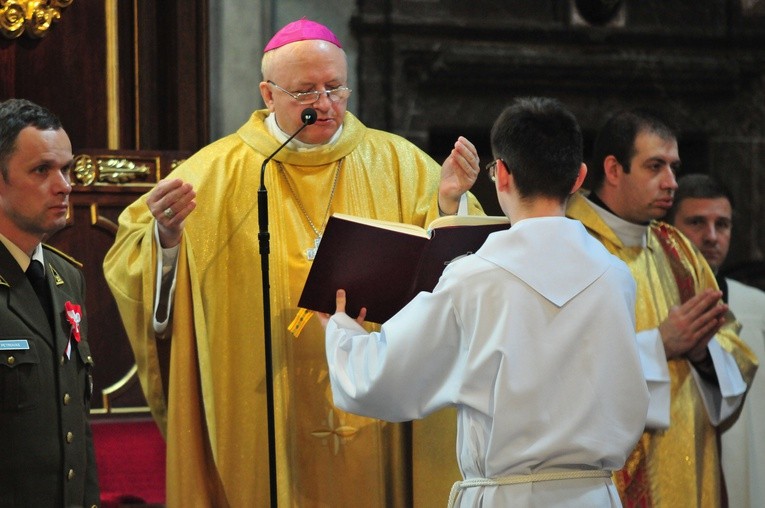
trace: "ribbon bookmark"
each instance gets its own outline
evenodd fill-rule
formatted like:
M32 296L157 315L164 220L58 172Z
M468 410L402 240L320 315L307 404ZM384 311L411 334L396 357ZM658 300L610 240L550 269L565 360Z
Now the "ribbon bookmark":
M299 308L296 316L287 328L292 333L295 338L298 338L304 327L314 314L314 312L303 308Z

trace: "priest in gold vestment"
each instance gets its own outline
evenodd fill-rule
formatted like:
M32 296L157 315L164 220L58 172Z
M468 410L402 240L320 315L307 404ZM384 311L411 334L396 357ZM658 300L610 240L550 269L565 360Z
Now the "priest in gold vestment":
M267 108L256 112L237 132L205 147L121 214L117 238L104 263L106 278L115 297L135 354L142 386L167 442L167 505L171 507L258 507L270 505L261 279L256 196L262 162L301 126L301 112L307 105L317 110L317 123L308 126L267 164L265 176L270 220L270 269L278 505L285 507L407 507L411 501L409 451L401 427L345 413L333 407L328 380L322 329L317 319L310 319L296 338L287 329L298 313L297 302L328 216L337 212L425 226L442 213L483 213L469 190L478 174L478 157L472 144L460 137L442 167L402 137L368 128L345 109L348 96L346 59L339 42L325 26L303 19L280 30L265 49L260 90ZM163 386L156 340L172 341L168 386Z
M596 140L594 158L599 164L590 172L596 175L590 196L578 195L570 201L567 215L578 220L614 254L627 263L637 283L636 323L645 377L651 394L647 428L624 468L613 477L625 507L719 507L722 502L720 467L715 428L735 416L757 368L757 360L749 348L737 337L738 324L722 302L713 273L702 256L685 237L670 225L658 221L669 209L676 186L675 174L680 162L675 135L663 120L649 111L633 110L616 113L602 128Z

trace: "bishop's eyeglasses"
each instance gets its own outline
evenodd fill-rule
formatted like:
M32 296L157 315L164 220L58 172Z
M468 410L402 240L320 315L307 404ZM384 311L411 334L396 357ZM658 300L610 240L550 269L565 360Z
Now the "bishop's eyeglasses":
M279 90L287 94L299 103L303 105L310 105L319 101L322 95L326 94L327 97L331 102L336 103L349 97L352 91L351 89L345 86L341 86L334 88L322 91L299 92L295 93L289 91L269 80L266 82L274 86Z

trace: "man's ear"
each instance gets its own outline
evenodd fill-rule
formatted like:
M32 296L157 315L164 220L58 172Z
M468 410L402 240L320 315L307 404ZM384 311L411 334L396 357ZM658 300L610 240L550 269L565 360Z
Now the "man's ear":
M623 167L614 155L609 155L604 159L603 164L605 177L603 182L611 185L616 185L620 177L623 172Z
M512 177L512 176L504 162L504 161L498 159L495 176L497 182L497 186L498 190L507 192L514 183Z
M581 163L579 170L579 173L577 178L571 189L570 194L577 192L584 182L587 174L587 167L585 163Z
M273 91L269 85L266 81L261 81L259 85L259 89L264 102L264 103L270 112L274 112L273 97Z

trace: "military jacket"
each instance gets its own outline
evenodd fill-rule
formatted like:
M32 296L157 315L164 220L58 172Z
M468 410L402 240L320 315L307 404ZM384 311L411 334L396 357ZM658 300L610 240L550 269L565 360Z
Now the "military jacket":
M99 505L99 492L94 451L88 417L92 384L91 372L93 363L87 338L88 333L85 315L85 279L75 261L44 245L44 267L52 299L53 315L49 320L31 284L17 262L0 242L0 444L0 507L90 507ZM73 310L67 318L66 306Z

